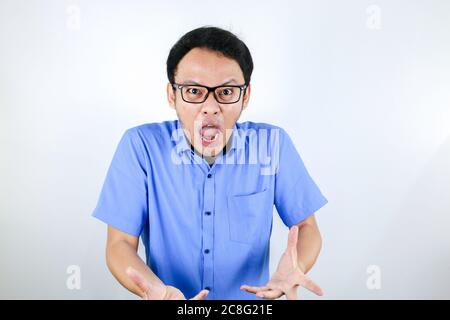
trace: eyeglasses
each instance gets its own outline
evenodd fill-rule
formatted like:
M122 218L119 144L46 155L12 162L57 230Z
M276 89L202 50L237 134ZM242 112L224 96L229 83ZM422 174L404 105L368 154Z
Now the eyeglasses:
M202 103L206 101L208 97L210 92L214 92L214 97L217 102L221 104L231 104L235 103L239 101L241 97L242 91L246 89L247 85L234 85L222 86L210 87L198 85L189 85L173 83L172 87L180 90L183 101L190 103L198 104Z

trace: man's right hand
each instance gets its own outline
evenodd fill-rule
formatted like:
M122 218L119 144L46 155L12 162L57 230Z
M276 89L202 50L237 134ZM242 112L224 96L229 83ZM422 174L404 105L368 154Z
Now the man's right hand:
M178 289L176 287L163 285L156 285L152 284L143 277L138 271L131 267L128 267L126 271L127 274L131 279L140 289L143 293L142 299L147 300L186 300L186 299L182 292ZM189 300L202 300L208 295L209 291L207 290L201 290L198 294Z

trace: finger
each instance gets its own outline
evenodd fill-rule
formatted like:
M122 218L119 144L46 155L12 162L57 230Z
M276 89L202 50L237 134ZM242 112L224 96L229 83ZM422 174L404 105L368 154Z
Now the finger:
M273 290L267 290L256 293L256 296L260 298L272 299L276 299L280 297L284 294L283 291L279 290L280 289L277 289Z
M253 286L243 285L239 288L242 290L252 293L256 293L260 291L262 291L269 290L270 288L266 286Z
M298 226L294 226L290 228L288 236L288 250L295 250L297 249L298 235Z
M209 293L209 291L205 289L203 290L202 290L195 296L191 299L189 300L203 300Z
M146 280L138 271L131 267L126 268L126 273L130 278L139 288L144 294L146 296L143 298L147 298L147 295L150 290L150 288L149 284Z
M286 299L289 300L298 300L297 290L298 286L294 287L290 289L285 292L286 294Z
M319 286L310 279L306 277L305 277L300 285L319 296L321 296L323 295L323 291L320 286Z

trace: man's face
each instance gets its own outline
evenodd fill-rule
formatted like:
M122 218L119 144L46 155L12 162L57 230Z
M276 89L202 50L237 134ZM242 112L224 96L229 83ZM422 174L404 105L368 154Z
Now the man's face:
M247 106L250 95L250 86L243 90L239 100L235 103L229 104L222 104L216 101L213 92L209 93L208 97L203 103L195 104L184 101L178 88L174 91L172 86L168 83L167 90L169 105L176 109L177 115L189 141L199 153L205 156L215 156L223 149L232 134L232 130L242 111ZM177 66L175 77L175 83L179 84L200 85L211 87L223 85L243 85L245 81L241 68L237 62L217 52L202 48L194 48L185 55ZM198 94L195 90L190 94Z

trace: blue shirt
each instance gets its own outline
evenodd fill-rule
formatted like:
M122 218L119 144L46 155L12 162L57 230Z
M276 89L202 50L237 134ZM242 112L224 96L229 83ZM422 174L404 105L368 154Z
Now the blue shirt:
M264 285L269 279L269 252L273 210L274 204L284 224L289 227L299 223L328 202L308 173L301 158L288 134L281 128L268 124L248 122L236 123L227 152L219 155L212 167L192 149L183 132L179 120L157 123L145 124L126 130L115 152L93 215L108 224L133 236L141 236L146 250L147 264L164 283L179 288L189 300L203 288L211 290L206 299L258 299L255 295L240 290L241 285Z

